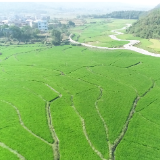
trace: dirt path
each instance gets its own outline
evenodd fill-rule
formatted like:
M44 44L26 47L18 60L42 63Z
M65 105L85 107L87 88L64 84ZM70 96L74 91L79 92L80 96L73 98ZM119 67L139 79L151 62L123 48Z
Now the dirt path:
M50 102L47 102L46 106L46 110L47 116L48 124L52 137L54 141L54 143L52 145L54 156L54 160L60 160L59 145L59 140L57 135L56 134L55 130L53 126L52 118L50 108Z
M16 155L20 160L25 160L25 158L21 155L15 150L14 150L6 145L4 143L0 142L0 147L4 148L8 150L12 153Z
M51 89L53 91L58 94L58 96L52 100L46 103L46 109L48 124L48 126L50 130L52 137L54 141L54 143L52 145L54 156L54 160L60 160L60 156L59 145L59 140L54 128L53 121L50 108L51 103L52 103L56 100L62 97L62 94L57 91L49 85L48 84L44 84Z
M115 156L114 153L117 147L122 140L126 133L127 132L130 121L132 118L135 112L135 109L139 100L141 99L139 98L141 97L137 96L134 102L131 110L127 119L127 121L126 121L120 134L117 138L112 145L111 149L112 153L110 159L111 160L115 160Z
M127 119L124 125L120 134L111 146L112 156L111 154L110 160L115 160L115 154L114 154L117 147L124 137L128 129L129 124L133 116L136 112L135 110L140 99L142 98L154 88L155 83L156 82L152 81L152 86L141 96L140 97L137 93L137 96L134 101L131 109Z
M112 151L111 144L109 140L108 126L107 125L99 110L98 105L98 100L99 102L102 97L103 93L103 89L102 88L98 88L100 89L100 94L98 98L95 103L96 110L104 126L106 134L107 144L108 142L109 153L109 157L113 156L112 155Z
M25 126L23 121L22 120L20 112L17 107L12 104L9 102L2 100L0 101L10 105L11 106L15 109L19 118L19 121L22 127L31 134L35 137L39 139L45 143L49 145L51 145L51 144L42 138L38 136Z
M71 96L72 107L75 111L79 117L82 123L83 132L87 141L94 152L99 156L101 160L108 160L104 158L101 152L96 149L93 145L88 136L85 125L85 121L78 111L77 110L74 105L73 100L73 96Z
M112 50L121 50L119 49L123 50L122 49L134 51L142 54L151 56L156 57L160 57L160 54L153 53L148 51L134 46L135 45L141 42L138 40L125 40L119 39L115 36L125 34L118 31L123 30L124 30L132 25L130 24L125 24L128 26L121 28L123 29L112 30L111 32L115 34L111 35L108 36L114 40L121 41L125 41L130 42L122 47L124 48L114 48L102 47L94 46L84 43L80 43L73 40L72 40L71 36L72 38L72 33L69 37L69 40L70 42L75 44L79 44L86 47L99 49Z
M20 123L22 127L35 137L39 139L45 143L51 146L53 150L54 158L54 160L60 160L59 145L59 140L57 135L56 134L55 130L53 126L52 117L51 113L50 108L51 103L58 99L59 98L63 97L62 96L60 93L47 84L44 84L48 87L53 91L59 95L60 96L58 96L49 102L48 102L41 97L41 95L37 95L35 92L34 94L39 97L46 102L46 112L47 116L48 126L54 142L52 143L50 143L39 136L38 136L25 126L22 120L20 112L17 107L12 104L9 102L2 100L1 101L5 103L10 105L11 106L16 110L19 120ZM20 158L23 160L26 160L24 159ZM26 89L25 87L24 89Z

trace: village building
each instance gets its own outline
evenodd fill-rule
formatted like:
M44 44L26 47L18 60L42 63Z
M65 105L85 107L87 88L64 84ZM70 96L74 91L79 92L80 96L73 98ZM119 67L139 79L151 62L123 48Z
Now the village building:
M33 22L36 23L39 30L43 31L47 31L48 29L48 24L46 20L37 20Z

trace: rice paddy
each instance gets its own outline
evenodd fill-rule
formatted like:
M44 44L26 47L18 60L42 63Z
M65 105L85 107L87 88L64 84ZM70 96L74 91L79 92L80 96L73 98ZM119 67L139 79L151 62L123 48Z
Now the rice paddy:
M80 46L73 46L69 45L56 47L50 47L38 45L22 45L20 46L10 46L0 47L0 77L0 155L2 160L18 160L16 159L27 160L83 160L140 160L158 160L160 156L160 140L159 136L160 128L159 112L160 98L160 72L159 58L143 55L132 51L124 50L105 50L91 49Z

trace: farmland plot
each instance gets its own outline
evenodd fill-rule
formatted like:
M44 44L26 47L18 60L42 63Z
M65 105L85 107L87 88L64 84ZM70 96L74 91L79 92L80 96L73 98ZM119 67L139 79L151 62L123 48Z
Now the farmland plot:
M0 55L0 120L0 154L2 160L15 159L40 160L38 159L49 160L76 160L104 160L113 159L120 160L159 159L160 155L159 134L160 130L159 111L160 99L159 93L160 89L159 58L142 55L134 52L124 50L118 51L105 51L83 48L85 47L63 46L50 48L43 46L22 46L2 47L3 56Z

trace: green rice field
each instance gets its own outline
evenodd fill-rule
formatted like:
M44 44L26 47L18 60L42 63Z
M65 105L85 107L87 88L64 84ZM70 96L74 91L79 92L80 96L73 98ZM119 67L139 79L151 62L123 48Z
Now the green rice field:
M29 44L25 45L20 45L0 46L0 115L0 159L3 160L98 160L160 160L160 139L159 135L160 131L160 66L160 58L144 55L133 51L125 50L108 50L92 49L80 46L76 46L68 45L52 47L39 44ZM132 23L132 20L116 20L110 23L97 19L87 19L87 26L75 27L71 33L75 33L75 37L80 34L78 41L85 42L99 46L115 47L123 45L106 37L111 34L110 30L124 27L126 23ZM133 38L133 36L124 34L119 37L126 39ZM153 44L147 43L153 47L159 42L152 40ZM98 37L99 42L96 42Z
M123 35L118 35L117 37L123 40L138 40L141 42L137 45L135 45L139 48L142 48L149 51L154 53L158 53L159 55L160 51L160 40L156 39L145 39L138 37L136 37L131 34L126 34L126 33Z
M117 41L110 38L110 37L108 36L113 34L111 31L111 30L124 28L123 27L127 24L132 24L135 20L115 20L116 19L108 21L107 19L86 19L87 23L85 25L76 27L71 30L71 33L75 35L72 38L72 39L81 43L85 43L90 44L96 46L115 48L121 47L126 44L129 42L121 41ZM123 31L122 29L122 32L125 32L125 30Z
M97 160L160 160L160 96L160 59L155 57L147 56L135 52L124 50L101 50L91 49L79 46L73 46L69 45L56 47L50 47L38 45L28 45L0 47L0 77L0 159L3 160Z

